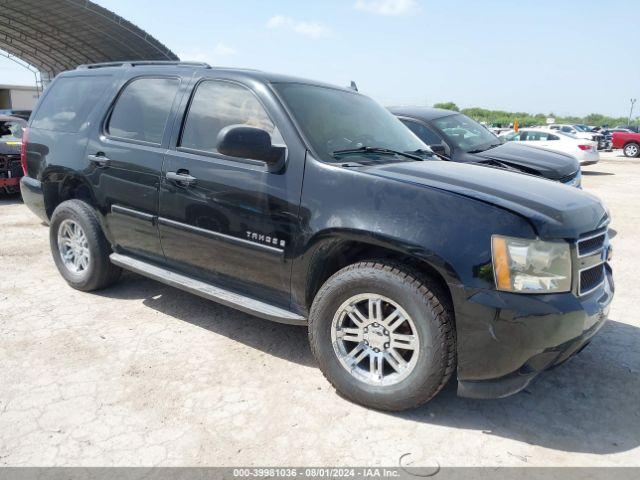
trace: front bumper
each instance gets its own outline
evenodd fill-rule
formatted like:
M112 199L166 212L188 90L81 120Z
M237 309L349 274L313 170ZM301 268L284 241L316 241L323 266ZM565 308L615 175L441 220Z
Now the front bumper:
M516 393L524 388L541 372L564 362L584 348L605 323L614 293L614 288L611 270L607 267L603 287L581 298L572 293L537 295L525 295L494 291L482 291L463 298L465 294L460 287L454 294L458 335L458 395L472 398L500 398Z

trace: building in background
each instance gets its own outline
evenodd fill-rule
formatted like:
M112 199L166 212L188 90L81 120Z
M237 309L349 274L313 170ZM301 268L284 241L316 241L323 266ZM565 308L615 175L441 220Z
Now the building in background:
M0 84L0 111L5 110L32 110L39 96L39 89L35 86L5 85Z
M89 0L0 0L0 55L23 64L35 73L35 83L41 91L59 72L76 68L79 64L105 62L142 61L178 61L178 56L149 34L134 24ZM22 93L16 93L16 100L25 101Z

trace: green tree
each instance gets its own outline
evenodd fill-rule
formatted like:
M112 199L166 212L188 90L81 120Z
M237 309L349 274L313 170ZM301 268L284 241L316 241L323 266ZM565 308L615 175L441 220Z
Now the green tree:
M434 108L438 108L456 111L460 111L459 107L453 102L439 102L441 103L437 103L433 104Z

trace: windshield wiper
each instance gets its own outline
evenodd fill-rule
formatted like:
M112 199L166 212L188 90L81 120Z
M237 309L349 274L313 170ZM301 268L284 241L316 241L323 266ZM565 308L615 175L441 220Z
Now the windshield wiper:
M422 161L425 159L415 154L380 147L362 146L361 148L337 150L331 153L336 159L338 156L352 154L378 154L395 155L402 156L413 160Z
M483 152L497 147L503 144L499 143L496 143L498 144L491 144L487 147L478 148L467 152L468 153L474 154Z

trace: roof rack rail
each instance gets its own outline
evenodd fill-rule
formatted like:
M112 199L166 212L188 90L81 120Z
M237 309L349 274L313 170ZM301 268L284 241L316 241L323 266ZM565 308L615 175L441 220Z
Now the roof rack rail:
M142 61L127 61L107 62L88 64L83 64L76 67L76 69L90 69L112 67L128 67L154 65L183 66L211 68L210 64L203 62L177 61L164 61L144 60Z

